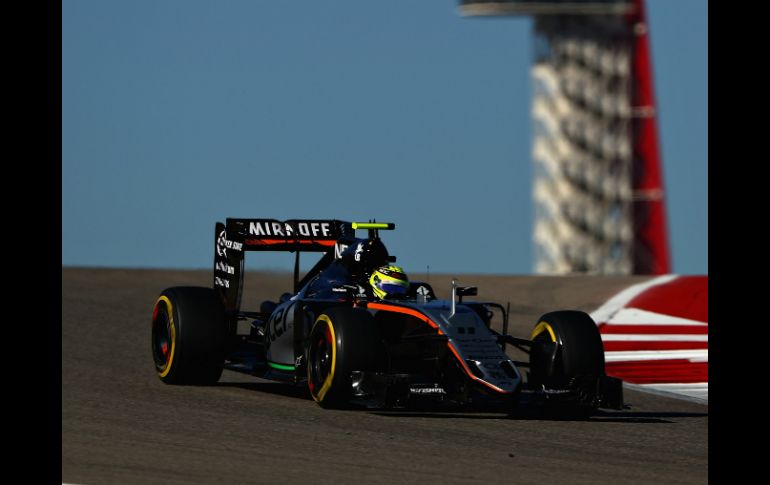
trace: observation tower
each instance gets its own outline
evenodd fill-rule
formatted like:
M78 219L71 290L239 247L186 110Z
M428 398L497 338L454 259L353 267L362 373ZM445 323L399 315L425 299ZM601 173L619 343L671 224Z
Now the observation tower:
M496 0L460 0L459 9L462 16L534 16L534 55L531 70L533 85L532 111L533 129L532 157L535 163L533 189L535 212L533 239L535 246L535 272L543 274L591 273L596 274L664 274L670 272L667 226L653 84L651 53L643 0Z

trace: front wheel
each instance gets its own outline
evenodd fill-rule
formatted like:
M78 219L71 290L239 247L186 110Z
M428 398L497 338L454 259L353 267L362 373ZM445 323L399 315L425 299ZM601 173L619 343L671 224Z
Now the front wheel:
M345 407L352 397L352 384L350 375L352 371L369 371L376 372L384 370L384 346L379 336L374 318L365 310L346 307L335 307L327 310L317 318L312 328L308 342L308 386L312 397L321 406L327 408Z
M530 356L530 384L547 389L572 389L574 393L573 398L566 403L560 403L557 398L557 404L568 404L558 407L574 415L587 415L598 407L598 402L595 398L596 381L605 374L605 362L603 345L597 325L589 315L580 311L558 311L545 314L540 317L531 334L531 340L539 345L535 346Z
M160 379L167 384L193 384L208 385L216 383L221 375L223 369L227 330L224 307L220 299L213 289L201 287L172 287L163 291L156 302L153 311L151 344L155 368Z

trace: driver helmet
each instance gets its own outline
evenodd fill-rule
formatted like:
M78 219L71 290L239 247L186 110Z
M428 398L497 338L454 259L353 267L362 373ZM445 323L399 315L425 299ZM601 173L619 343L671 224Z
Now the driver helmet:
M375 295L380 299L384 299L389 296L406 294L409 284L408 279L402 268L394 265L386 265L375 269L369 279L369 282Z

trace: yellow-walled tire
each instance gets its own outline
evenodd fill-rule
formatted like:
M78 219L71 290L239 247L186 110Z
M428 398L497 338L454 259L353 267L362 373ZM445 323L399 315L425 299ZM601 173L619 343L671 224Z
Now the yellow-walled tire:
M531 340L548 344L556 344L554 352L539 352L534 346L530 355L530 372L529 381L535 388L543 386L547 389L559 389L570 388L575 379L585 379L592 381L605 374L605 366L604 351L600 333L596 324L587 313L577 311L556 311L541 316L531 333ZM586 419L597 408L598 402L561 400L559 396L546 403L545 411L554 417L576 419Z
M346 307L335 307L327 310L317 318L312 328L308 342L308 385L311 396L320 405L325 408L340 408L347 406L352 396L352 385L349 373L353 371L383 372L385 363L385 350L373 317L365 310Z
M172 287L163 291L156 302L152 314L151 348L156 372L162 381L168 384L212 385L218 381L223 369L227 330L224 307L220 299L213 289L200 287Z
M547 383L554 380L561 381L577 376L585 375L594 376L604 375L605 369L604 349L598 327L588 314L580 311L557 311L545 314L540 317L531 334L531 340L536 342L540 341L559 344L553 362L549 362L545 365L539 362L532 362L533 369L541 369L540 374L532 377L539 383ZM548 369L544 373L542 369Z

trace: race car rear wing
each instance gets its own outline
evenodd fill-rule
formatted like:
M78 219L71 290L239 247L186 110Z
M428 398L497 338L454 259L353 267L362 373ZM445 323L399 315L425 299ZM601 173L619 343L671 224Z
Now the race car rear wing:
M241 219L227 218L226 223L226 234L232 239L242 243L244 251L282 251L325 252L329 250L342 235L353 235L351 223L337 220L294 220L280 221L273 219Z
M214 279L214 288L220 295L227 311L232 315L239 311L243 285L244 253L248 251L276 251L296 253L294 273L295 289L299 281L299 253L304 252L333 252L337 241L346 236L354 237L354 230L351 223L337 220L314 220L298 219L283 221L272 219L227 218L225 223L217 222L215 228Z
M237 314L240 308L243 282L244 255L245 251L278 251L295 253L294 278L294 292L313 274L321 270L335 258L340 256L344 244L337 245L338 241L354 240L356 229L368 230L370 238L376 236L379 230L395 229L395 224L370 222L363 223L335 220L294 219L283 221L272 219L227 218L225 223L217 222L215 227L214 288L220 295L227 311L231 315ZM299 256L301 252L321 252L326 253L302 280L299 279Z

